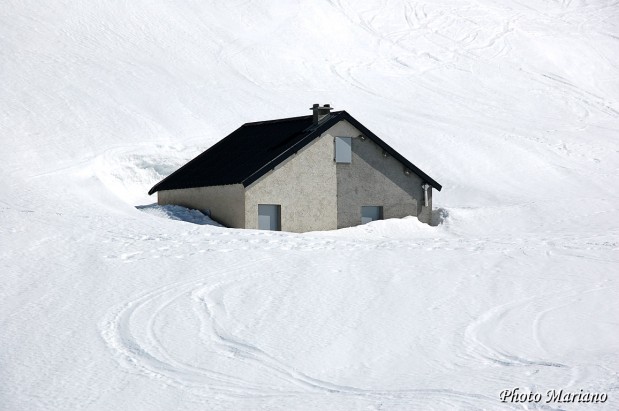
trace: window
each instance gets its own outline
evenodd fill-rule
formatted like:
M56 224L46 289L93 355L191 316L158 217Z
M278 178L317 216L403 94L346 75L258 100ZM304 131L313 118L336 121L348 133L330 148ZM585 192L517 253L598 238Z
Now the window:
M351 163L352 155L351 147L351 143L352 137L335 137L335 159L336 163Z
M281 205L265 204L258 204L258 229L263 230L281 231Z
M383 219L383 206L361 206L361 224L365 224L375 220L379 220Z

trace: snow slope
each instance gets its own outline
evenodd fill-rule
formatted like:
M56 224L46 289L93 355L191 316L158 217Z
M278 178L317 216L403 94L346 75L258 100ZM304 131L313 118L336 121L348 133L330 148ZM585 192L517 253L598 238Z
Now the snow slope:
M0 191L0 410L403 409L521 409L524 405L499 402L500 390L511 388L544 393L550 389L608 393L605 404L525 404L540 409L619 409L619 191L619 5L611 1L519 1L507 0L376 1L200 2L160 1L42 3L11 0L0 3ZM168 219L189 213L138 208L156 201L145 193L158 180L245 122L306 114L315 101L346 110L444 185L433 201L443 217L435 228L412 219L388 220L334 232L297 234L238 230Z

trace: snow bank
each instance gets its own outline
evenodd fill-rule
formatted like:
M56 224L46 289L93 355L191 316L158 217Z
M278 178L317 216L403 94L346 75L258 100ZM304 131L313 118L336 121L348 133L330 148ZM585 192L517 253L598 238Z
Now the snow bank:
M223 227L222 225L216 222L209 217L198 210L190 209L181 206L173 205L163 205L152 204L144 206L137 206L136 208L145 213L162 218L167 218L173 220L182 221L200 225L211 225L219 227Z

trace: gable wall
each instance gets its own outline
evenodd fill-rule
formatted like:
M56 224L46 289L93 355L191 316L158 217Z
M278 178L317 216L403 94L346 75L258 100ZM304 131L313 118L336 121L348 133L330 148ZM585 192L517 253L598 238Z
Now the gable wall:
M322 230L331 230L337 228L336 199L336 171L333 159L333 138L323 134L261 178L246 188L245 203L245 228L258 229L258 204L281 204L281 227L282 231L299 232Z
M358 137L361 133L347 121L342 121L327 131L332 137L341 136L352 137L352 160L350 164L337 164L337 228L359 225L361 221L361 206L383 206L383 219L394 218L399 218L411 215L416 216L423 222L428 222L431 208L431 196L429 207L423 207L424 201L421 178L415 174L406 175L402 164L391 156L383 157L383 150L368 138L362 140Z
M203 187L183 189L165 190L158 192L158 204L162 205L173 204L203 211L210 211L210 214L213 219L229 227L238 228L243 228L245 225L245 217L244 188L242 184Z

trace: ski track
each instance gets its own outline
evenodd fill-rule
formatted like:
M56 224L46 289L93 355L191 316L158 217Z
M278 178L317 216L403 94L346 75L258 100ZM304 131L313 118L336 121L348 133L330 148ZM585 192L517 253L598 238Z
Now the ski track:
M568 308L572 305L579 303L584 299L597 299L600 292L615 292L617 287L598 286L593 288L580 288L558 293L536 295L496 306L486 311L467 326L464 334L462 355L468 358L475 358L484 363L498 367L525 367L532 376L544 369L555 369L564 370L560 373L568 377L567 386L580 387L586 379L582 374L587 365L583 364L576 359L567 362L558 360L554 341L544 341L540 337L542 326L552 324L544 320L549 313ZM505 329L509 330L521 339L525 336L524 341L532 341L535 345L527 348L527 344L509 343L509 339L504 339L497 346L495 334ZM592 389L609 393L613 391L617 381L617 373L613 370L604 368L604 373L608 375L608 380ZM536 386L528 386L530 392L539 392ZM522 319L529 319L524 325Z
M217 281L210 284L203 278L196 278L156 288L113 308L100 323L102 337L121 365L131 372L137 372L151 379L164 381L198 397L210 398L214 395L229 397L289 397L331 395L352 396L374 402L381 400L402 404L423 404L434 407L438 404L463 407L491 406L497 402L494 397L473 393L466 393L448 389L371 390L342 385L314 378L284 363L255 345L230 335L218 320L218 313L221 309L226 288L254 278L252 266L274 259L266 258L246 264L235 264L223 270L209 273L208 278L219 277L232 273L236 274L233 280ZM237 364L233 368L237 373L219 371L193 365L175 357L166 348L159 338L155 325L159 316L165 311L187 301L191 302L194 314L201 323L199 339L205 350L214 351L213 356L228 359L232 358ZM260 383L246 379L238 372L246 366L263 370L280 381L279 385ZM508 404L509 409L519 408Z
M483 115L490 109L504 109L504 102L493 102L493 96L488 94L482 99L473 99L472 94L456 93L453 88L423 76L427 71L450 67L467 71L470 65L493 60L500 56L504 57L510 54L512 47L509 42L509 36L519 25L521 20L531 20L540 13L532 8L528 14L522 11L511 11L510 16L485 27L473 23L473 27L454 38L449 32L451 27L458 21L467 20L466 15L477 10L473 6L434 11L429 15L425 10L425 5L411 5L405 2L402 6L403 26L393 32L385 34L380 28L375 27L376 18L397 8L392 4L389 8L384 0L376 9L357 11L342 0L330 1L331 6L346 17L348 21L359 26L379 42L386 42L396 47L399 53L392 52L390 59L394 64L411 69L400 57L401 53L414 55L418 57L429 54L417 49L415 38L422 36L433 45L434 49L443 50L442 54L433 58L436 62L431 68L409 70L407 81L412 81L418 87L422 87L435 96L443 98L448 97L445 101L450 104L454 101ZM558 99L579 108L583 112L582 119L589 117L592 110L613 117L618 117L619 113L610 103L597 95L551 73L533 71L525 67L518 67L532 81L542 84L544 93L550 92ZM371 96L382 98L383 87L362 78L375 71L376 61L352 65L345 61L331 63L331 72L347 83ZM406 96L390 96L405 107ZM553 22L557 21L569 25L565 18L553 17ZM583 32L582 25L586 23L582 21L578 25L578 32Z
M517 313L521 313L524 307L535 305L551 306L548 308L543 308L540 312L536 314L533 330L536 337L538 333L540 315L550 310L558 309L555 300L578 295L584 291L564 293L557 295L539 295L521 300L514 301L494 307L484 313L480 316L467 327L464 336L464 345L470 355L504 366L535 365L554 367L567 367L567 365L555 362L536 359L527 359L513 354L507 353L499 349L492 347L488 342L484 342L485 337L494 329L498 328L499 325L508 321L510 314ZM537 345L540 346L539 338L535 338Z
M374 390L339 384L315 378L281 361L275 353L270 353L249 341L242 340L227 331L226 324L221 321L226 311L224 297L229 289L248 282L258 282L261 274L257 266L273 261L274 256L245 263L235 263L226 268L153 289L112 309L100 323L101 333L109 348L126 369L180 388L200 398L216 395L228 397L302 397L328 395L352 396L370 401L386 400L412 404L425 403L435 405L439 399L452 406L465 407L497 404L491 396L442 389ZM606 288L576 289L561 293L538 295L500 305L489 309L468 325L463 336L462 353L469 358L478 359L490 365L509 367L517 366L565 368L567 373L577 372L570 365L541 357L529 358L494 346L489 338L496 327L509 323L510 316L524 312L534 316L531 333L540 351L548 353L538 337L540 324L547 313L569 304L570 297L591 294ZM223 371L194 364L176 356L166 346L160 335L168 322L161 320L167 313L175 313L187 306L191 306L192 319L200 323L199 332L193 336L208 356L234 362L234 366L225 368L236 372ZM392 250L401 247L420 248L434 247L444 250L466 249L476 252L504 252L509 249L513 250L515 244L485 242L478 239L463 247L462 239L420 240L412 245L407 241L392 240L380 245ZM371 249L379 245L370 240L365 241L327 240L318 245L315 238L301 237L296 245L290 245L291 238L284 237L271 239L273 248L287 248L293 250L350 248L355 249ZM259 370L269 376L270 383L244 377L243 370ZM230 238L220 241L210 240L212 247L237 248L240 241ZM593 249L614 247L614 244L595 244L583 239ZM528 244L524 249L538 249L539 244ZM179 323L187 322L188 318L178 318ZM563 248L567 250L571 247L568 241Z

